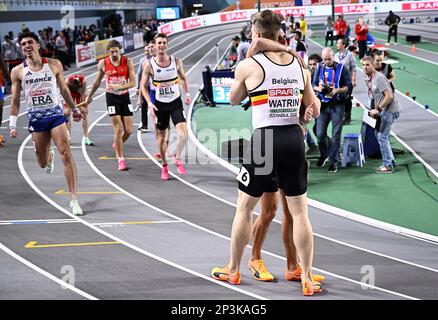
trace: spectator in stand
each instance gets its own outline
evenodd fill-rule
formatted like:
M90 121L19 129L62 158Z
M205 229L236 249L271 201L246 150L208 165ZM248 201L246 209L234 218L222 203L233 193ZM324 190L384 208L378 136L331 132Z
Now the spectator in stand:
M79 44L80 41L82 41L82 35L80 31L79 30L78 26L75 26L75 28L73 32L73 40L74 44Z
M334 24L334 31L335 39L337 39L340 37L345 37L347 32L347 24L343 17L342 13L341 15L339 15L337 20Z
M2 51L5 60L8 65L9 73L10 73L13 68L14 67L20 63L20 62L17 63L16 61L18 57L18 49L16 43L11 39L10 35L6 35L4 38L5 40L2 44Z
M325 46L327 47L329 39L331 42L331 46L333 46L333 40L334 24L330 15L327 18L327 21L324 26L325 30Z
M361 59L364 57L367 50L366 40L368 31L368 27L366 23L363 18L364 17L359 17L358 21L355 26L355 29L356 39L359 51L359 59Z
M111 25L112 24L109 24L107 30L107 36L108 38L112 38L114 34L114 31Z
M300 18L299 27L300 30L302 35L302 40L305 41L305 38L307 34L307 23L305 19L304 14L301 14Z
M59 31L55 40L56 55L57 57L61 62L63 66L64 70L69 70L67 69L71 67L69 64L67 54L67 47L64 35L62 31Z

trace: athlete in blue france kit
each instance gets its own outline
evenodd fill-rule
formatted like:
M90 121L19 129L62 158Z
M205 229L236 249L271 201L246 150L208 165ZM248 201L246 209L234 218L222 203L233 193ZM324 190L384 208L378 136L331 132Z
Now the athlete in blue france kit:
M67 105L71 108L74 120L79 121L85 117L76 106L64 79L62 65L59 60L42 58L39 53L40 47L38 37L30 32L19 35L19 43L26 60L11 71L12 87L12 98L10 118L10 138L17 138L17 116L20 105L20 93L23 88L25 94L28 118L29 122L28 129L31 134L35 149L37 161L41 168L45 168L46 172L52 173L54 168L54 152L51 146L51 139L55 143L64 165L64 172L71 198L70 207L74 215L84 215L77 198L77 177L76 168L68 141L68 132L65 120L63 106L58 92L58 88Z

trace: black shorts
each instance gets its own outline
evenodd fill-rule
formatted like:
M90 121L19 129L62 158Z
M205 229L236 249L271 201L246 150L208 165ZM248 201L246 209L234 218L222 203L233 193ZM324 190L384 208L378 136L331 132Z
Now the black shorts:
M118 95L106 92L106 96L107 108L109 116L111 117L116 116L133 116L133 108L130 100L129 93L128 94Z
M307 190L307 163L305 157L304 138L302 130L299 125L291 125L289 126L275 126L258 129L254 131L247 151L244 158L244 162L237 178L239 182L239 189L249 195L255 197L261 197L264 192L276 192L275 184L284 191L286 196L296 196L304 194Z
M181 98L179 98L169 103L164 103L157 100L155 104L158 110L155 112L157 117L156 120L156 128L159 130L166 130L169 126L170 118L172 118L172 121L175 126L179 123L186 122L186 118L185 118L183 106Z

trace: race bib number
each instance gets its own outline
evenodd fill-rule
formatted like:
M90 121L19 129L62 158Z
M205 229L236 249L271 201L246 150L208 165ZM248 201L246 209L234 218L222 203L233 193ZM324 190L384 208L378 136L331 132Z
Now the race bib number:
M108 106L108 112L111 116L112 115L116 114L116 111L115 106Z
M235 178L247 188L250 182L250 175L246 168L242 166L240 169L238 176Z

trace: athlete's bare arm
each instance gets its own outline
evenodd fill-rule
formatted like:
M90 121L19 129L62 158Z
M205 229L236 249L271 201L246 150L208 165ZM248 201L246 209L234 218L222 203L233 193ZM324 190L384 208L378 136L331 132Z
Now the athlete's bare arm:
M141 88L141 86L143 75L146 65L150 64L148 60L145 60L142 65L141 70L142 72L139 79L138 80L140 84L138 89L137 94L139 97L138 101L140 101L140 100L143 96ZM149 83L148 81L147 83Z
M306 108L305 121L309 121L312 116L312 118L316 118L319 116L320 112L321 103L320 101L316 96L312 87L311 78L310 72L306 69L303 69L303 72L305 80L305 86L302 100L304 105Z
M177 58L176 57L177 69L177 70L179 78L182 82L181 84L185 93L185 102L187 105L190 104L191 98L190 100L189 86L186 75L184 69L183 64L181 59Z
M266 38L255 38L251 43L251 45L247 52L246 58L251 57L259 52L263 51L280 52L286 52L294 56L299 62L302 67L305 68L307 67L304 61L298 53L290 47Z
M158 110L154 104L152 104L149 93L148 88L149 80L152 75L152 69L150 64L148 60L146 64L146 61L143 67L143 71L140 85L141 93L148 105L152 110L152 111L157 110Z
M17 138L16 125L16 121L19 110L20 104L20 95L22 87L21 83L22 81L21 74L22 76L23 65L21 64L12 69L11 73L12 89L11 109L10 112L10 138Z
M91 100L92 97L99 87L103 78L105 74L104 67L104 61L103 59L99 61L97 68L97 74L94 82L93 83L89 93L87 97L87 104L90 104Z
M251 84L256 82L252 79L249 79L252 71L257 74L257 69L261 69L260 68L257 63L251 59L247 59L240 62L237 66L235 72L235 78L231 88L230 95L230 102L232 105L236 105L240 104L242 100L246 98L248 94L247 86L250 88L254 88L257 84L251 85Z

